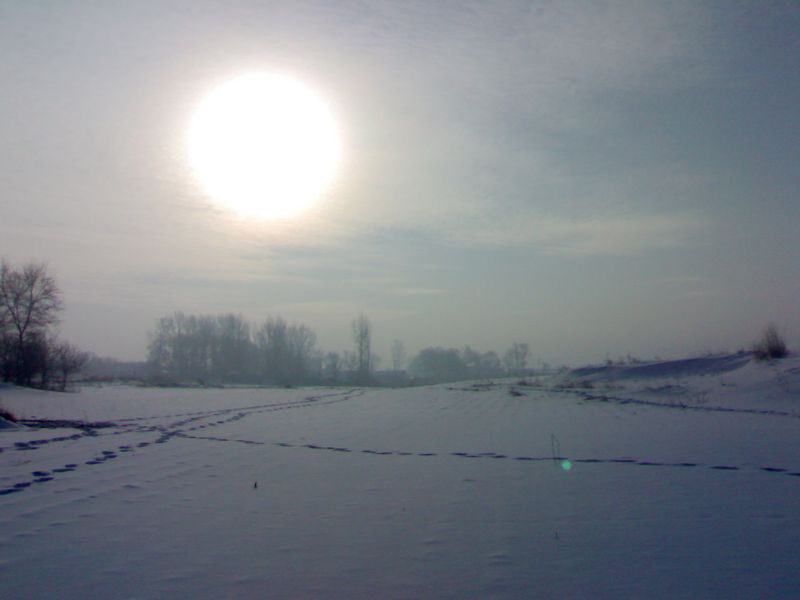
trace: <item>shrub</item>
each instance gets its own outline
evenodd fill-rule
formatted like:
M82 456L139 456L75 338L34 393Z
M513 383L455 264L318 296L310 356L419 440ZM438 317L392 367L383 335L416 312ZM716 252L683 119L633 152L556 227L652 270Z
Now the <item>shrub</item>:
M769 325L764 330L760 339L753 344L752 351L756 359L761 360L767 360L786 357L789 353L785 342L778 332L774 325Z
M1 407L0 408L0 418L4 419L8 421L16 423L18 419L13 413Z

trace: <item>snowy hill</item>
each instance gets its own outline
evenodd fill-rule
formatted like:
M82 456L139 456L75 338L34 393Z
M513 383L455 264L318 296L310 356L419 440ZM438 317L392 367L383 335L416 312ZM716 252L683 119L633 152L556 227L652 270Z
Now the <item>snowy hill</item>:
M588 388L607 397L619 400L624 399L683 406L760 411L774 411L800 415L800 356L771 361L757 361L748 352L731 355L713 356L683 360L583 368L573 370L562 376L558 383L563 387Z

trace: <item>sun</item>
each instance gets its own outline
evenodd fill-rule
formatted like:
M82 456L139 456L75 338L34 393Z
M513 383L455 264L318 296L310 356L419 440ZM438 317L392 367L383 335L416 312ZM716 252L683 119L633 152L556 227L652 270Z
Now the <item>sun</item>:
M188 137L188 159L192 172L207 193L218 203L231 209L243 217L267 219L286 218L297 216L312 205L328 187L335 175L341 158L341 143L337 122L321 97L306 85L287 75L271 73L249 73L221 84L201 100L190 121Z

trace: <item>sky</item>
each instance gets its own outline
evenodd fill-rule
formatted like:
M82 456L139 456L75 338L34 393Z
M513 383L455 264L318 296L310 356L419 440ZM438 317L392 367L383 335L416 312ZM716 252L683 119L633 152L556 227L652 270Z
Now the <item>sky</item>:
M529 342L533 360L575 364L631 355L643 358L686 356L748 347L769 322L775 323L793 347L800 347L800 2L650 2L290 1L31 2L0 0L0 255L12 263L45 262L64 292L61 336L92 352L125 360L142 360L155 319L176 310L198 314L236 312L257 323L274 315L312 327L325 351L350 349L352 319L363 311L374 324L373 348L388 362L392 340L401 339L410 355L429 345L503 351L514 341ZM340 126L343 156L333 182L310 210L295 219L269 222L243 218L212 202L187 166L186 131L201 98L223 82L254 71L290 73L321 96Z

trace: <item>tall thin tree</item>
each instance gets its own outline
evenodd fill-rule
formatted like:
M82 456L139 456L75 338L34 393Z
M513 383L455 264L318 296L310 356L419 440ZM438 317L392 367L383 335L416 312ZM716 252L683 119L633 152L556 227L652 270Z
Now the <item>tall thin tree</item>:
M371 378L372 363L371 346L372 327L370 321L363 312L352 322L352 331L355 349L356 363L356 380L360 383L367 383Z

